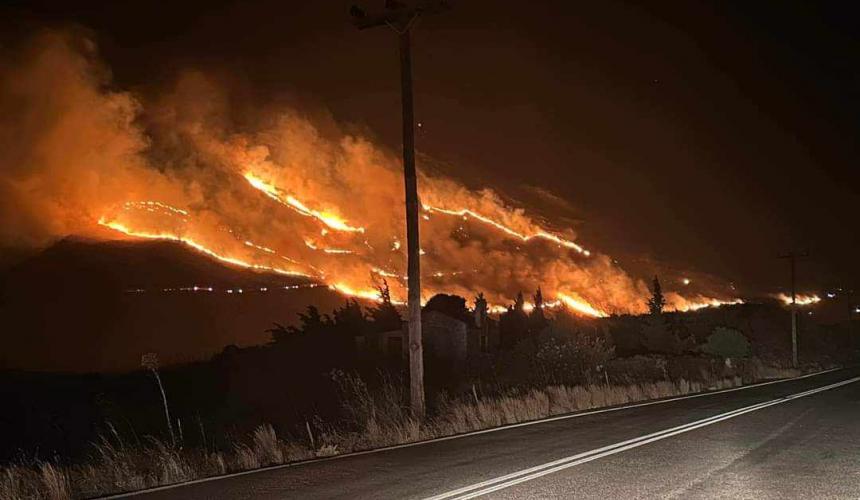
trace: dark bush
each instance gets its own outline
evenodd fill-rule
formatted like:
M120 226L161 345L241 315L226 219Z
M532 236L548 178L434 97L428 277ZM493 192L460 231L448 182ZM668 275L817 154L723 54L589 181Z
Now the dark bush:
M618 358L608 361L605 368L610 379L610 382L614 384L627 384L660 381L667 379L666 363L665 359L657 357L637 355L632 357L624 358Z
M722 326L717 326L713 331L701 349L705 353L724 358L743 358L747 357L751 354L750 343L740 331Z

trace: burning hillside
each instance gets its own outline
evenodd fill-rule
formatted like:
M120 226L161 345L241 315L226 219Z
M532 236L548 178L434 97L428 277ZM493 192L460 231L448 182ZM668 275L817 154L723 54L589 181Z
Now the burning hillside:
M3 176L0 180L1 210L5 221L0 233L5 244L41 245L72 233L103 238L166 240L181 242L210 257L231 265L314 279L352 296L375 297L375 286L385 277L396 300L405 297L405 246L402 177L398 158L360 135L344 132L329 122L313 120L290 109L266 109L252 126L234 126L222 91L202 74L186 73L170 91L146 103L129 93L111 89L107 70L97 60L90 41L48 33L26 48L24 57L3 59L0 95ZM625 272L607 256L584 247L570 229L545 227L520 208L512 207L491 189L472 190L419 166L425 298L440 291L469 297L481 290L496 307L509 303L516 292L541 287L552 302L592 316L643 311L647 284ZM669 307L684 310L733 302L736 298L667 293Z

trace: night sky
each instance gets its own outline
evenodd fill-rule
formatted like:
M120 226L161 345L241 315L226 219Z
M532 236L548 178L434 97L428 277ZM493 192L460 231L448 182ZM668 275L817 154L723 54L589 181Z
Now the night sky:
M709 273L753 289L770 291L787 286L787 264L776 256L790 250L808 250L811 255L800 267L801 289L860 283L857 148L860 108L860 38L856 14L847 2L659 2L648 7L622 2L453 1L449 12L422 20L413 37L418 152L446 164L445 171L474 187L491 186L544 215L558 227L573 225L585 245L616 256L622 264L647 270L654 264ZM395 37L386 30L356 31L349 22L349 1L301 2L272 1L134 2L91 1L59 6L51 2L5 2L1 42L7 47L39 28L75 26L91 32L119 87L146 97L190 67L221 77L231 90L230 99L252 105L278 101L346 123L396 150L400 144L399 85ZM241 129L242 115L232 117Z

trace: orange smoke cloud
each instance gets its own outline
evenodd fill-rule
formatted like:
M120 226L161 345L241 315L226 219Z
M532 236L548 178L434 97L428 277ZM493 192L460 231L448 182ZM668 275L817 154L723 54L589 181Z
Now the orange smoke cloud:
M0 238L5 244L42 245L61 235L88 231L104 211L127 200L143 196L145 190L156 189L165 193L172 187L156 170L148 168L142 156L148 140L134 124L141 106L129 93L104 91L108 83L108 71L95 60L93 45L87 40L49 33L44 34L19 53L0 61L0 172L0 212L4 220L0 228Z
M108 72L95 60L93 44L73 37L48 33L31 45L20 59L2 62L2 177L0 183L3 242L39 245L69 234L168 239L181 242L225 263L249 268L313 277L346 294L371 298L381 278L388 278L395 299L405 297L405 266L402 174L397 156L361 137L345 133L329 122L323 125L290 109L268 110L252 128L232 130L223 90L199 72L182 75L172 90L145 104L128 93L109 90ZM419 167L423 216L421 221L425 298L442 291L470 297L481 290L494 305L507 304L518 291L542 287L545 295L579 313L593 316L644 311L649 288L640 280L629 276L607 256L584 249L571 231L545 228L520 208L510 207L493 190L471 191L454 180L431 175ZM666 294L670 306L682 310L728 303L717 299Z

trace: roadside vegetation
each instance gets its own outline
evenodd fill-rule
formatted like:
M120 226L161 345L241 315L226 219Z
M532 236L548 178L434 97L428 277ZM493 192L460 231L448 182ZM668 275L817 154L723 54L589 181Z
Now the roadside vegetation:
M787 369L788 352L782 333L784 311L776 307L735 306L693 313L664 313L658 297L651 297L649 315L586 319L562 311L523 311L521 296L499 320L499 349L473 352L462 367L431 357L427 359L428 416L420 422L410 414L402 358L369 354L362 356L350 349L355 334L400 327L400 317L382 289L382 302L366 310L353 300L326 316L311 307L295 327L274 326L270 346L242 349L232 347L209 362L188 367L160 368L154 355L144 356L142 371L132 375L141 392L130 395L137 408L101 399L105 420L83 457L25 456L0 467L0 498L81 498L181 482L199 478L459 434L584 410L734 387L767 379L782 378L839 364L838 329L830 339L824 329L820 343L807 343L803 370ZM448 296L433 301L433 307L465 322L475 311L465 309L465 299Z
M764 376L779 377L797 375L798 371L783 369L763 370L761 366L752 364L732 375L722 372L712 379L691 381L684 379L622 384L551 385L541 388L510 390L495 395L452 398L437 394L434 413L423 424L413 419L405 402L402 384L387 383L373 394L357 375L342 374L340 382L344 390L341 402L345 418L339 425L317 422L307 427L307 436L279 435L271 424L262 424L243 439L222 450L210 450L171 444L169 440L149 436L142 442L131 444L126 442L115 432L104 436L95 446L91 462L81 465L59 465L54 462L21 463L0 469L0 498L47 498L51 499L82 498L117 492L130 491L233 472L459 434L584 410L739 386ZM636 367L622 366L623 371L634 378ZM643 367L653 360L636 361Z

